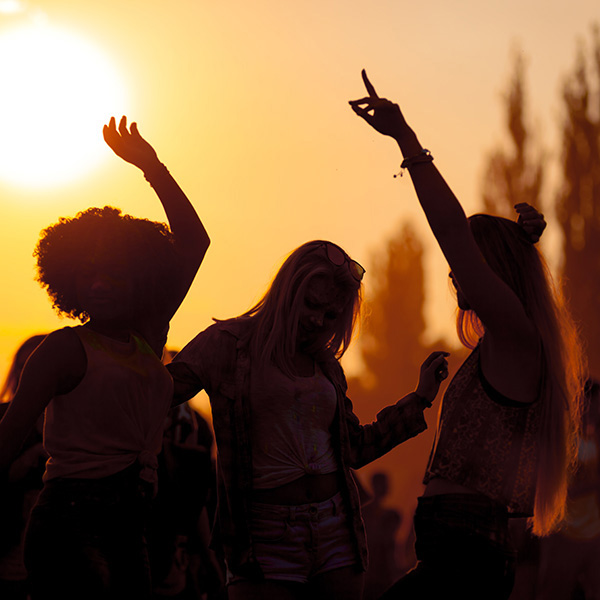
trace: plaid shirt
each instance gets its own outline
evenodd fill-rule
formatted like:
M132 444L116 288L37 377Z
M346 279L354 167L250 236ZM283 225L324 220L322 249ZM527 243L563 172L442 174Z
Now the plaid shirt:
M248 528L248 519L252 486L252 468L249 391L251 362L247 347L240 340L248 322L242 319L213 324L187 344L168 367L175 382L176 402L187 401L204 388L210 399L218 453L217 468L218 505L211 546L221 545L229 568L233 573L249 577L260 575L260 570L253 554L251 537ZM423 416L423 406L415 395L411 394L379 412L376 421L368 425L361 425L346 394L347 386L343 371L338 361L332 359L319 364L323 372L335 387L337 396L337 409L331 432L335 453L344 477L342 493L354 538L358 561L364 570L367 566L367 548L358 492L351 470L359 468L378 458L402 442L422 432L427 426Z

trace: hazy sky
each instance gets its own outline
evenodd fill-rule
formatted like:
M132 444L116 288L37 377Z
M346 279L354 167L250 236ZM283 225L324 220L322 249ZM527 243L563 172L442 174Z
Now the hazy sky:
M364 95L359 70L366 68L380 94L397 101L469 213L478 208L482 171L487 154L502 141L502 94L511 75L514 51L525 56L529 108L544 144L555 149L560 111L560 85L574 63L579 43L590 41L591 24L600 21L598 0L508 0L365 1L347 0L230 0L224 3L201 0L111 0L93 1L51 0L21 2L0 1L0 46L16 29L37 31L29 63L23 50L2 50L0 109L0 157L22 162L0 172L1 281L4 293L0 323L0 367L4 373L13 351L26 336L71 324L55 316L45 294L34 281L32 251L42 227L93 205L113 204L136 216L163 220L161 206L139 171L114 156L101 139L101 126L112 115L128 114L190 197L213 241L190 293L172 323L169 345L179 348L215 318L240 314L258 298L285 255L301 243L314 238L332 239L368 268L364 282L368 295L372 256L407 218L415 224L427 246L430 335L453 335L453 311L443 258L432 244L408 177L393 179L401 159L392 141L373 132L349 109L347 101ZM68 41L65 58L51 54L57 37ZM26 183L10 182L18 167L24 167ZM63 166L74 178L51 183ZM33 67L48 59L43 78ZM72 156L87 160L80 166Z

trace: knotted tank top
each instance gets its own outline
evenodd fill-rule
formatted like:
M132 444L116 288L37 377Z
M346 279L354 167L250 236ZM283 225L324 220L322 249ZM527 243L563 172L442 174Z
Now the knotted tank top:
M87 357L87 370L81 382L70 393L54 397L46 408L44 428L44 447L49 456L44 479L65 478L79 478L90 479L106 477L122 471L137 461L140 466L140 478L152 483L156 481L157 456L161 448L165 419L171 405L173 386L171 377L165 367L143 338L131 332L129 342L121 342L97 333L82 326L71 328L80 338Z

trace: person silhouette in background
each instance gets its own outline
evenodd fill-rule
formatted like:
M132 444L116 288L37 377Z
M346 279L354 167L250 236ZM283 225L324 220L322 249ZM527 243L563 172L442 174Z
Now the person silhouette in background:
M116 207L90 208L71 218L63 218L43 231L36 249L38 279L60 314L81 320L82 325L62 328L49 334L27 360L10 407L0 424L0 472L5 472L40 414L45 410L44 447L48 455L43 488L31 514L25 542L25 560L31 584L31 598L94 599L147 598L151 592L144 536L145 518L156 481L157 455L161 446L165 418L172 402L172 381L161 360L170 320L188 291L210 242L192 205L152 148L140 135L134 122L129 129L124 116L117 127L113 117L104 128L104 139L117 155L140 169L159 196L170 225L124 215Z
M385 506L385 500L389 492L389 478L386 472L375 472L371 479L372 500L362 507L362 511L367 537L369 556L369 567L366 574L363 600L376 600L399 576L399 571L396 536L402 524L403 517L401 511Z
M535 535L548 535L564 515L569 467L573 464L580 417L583 359L572 319L535 244L546 222L530 205L517 205L520 223L482 213L466 218L463 208L434 165L432 153L423 148L396 103L379 97L363 70L362 76L369 96L349 103L354 111L377 131L396 140L404 158L401 166L409 172L419 200L432 231L450 267L450 277L456 289L459 310L457 328L461 342L472 351L450 383L443 398L436 437L424 478L425 489L415 512L417 566L384 594L383 598L432 598L454 596L465 598L507 599L512 587L514 558L508 535L508 516L531 516Z
M4 600L25 600L28 595L26 582L27 576L23 557L25 526L32 508L42 487L42 477L47 456L42 443L43 415L40 415L23 444L18 454L9 468L9 483L4 494L0 499L0 597ZM30 355L46 336L42 335L34 335L25 340L16 351L0 392L0 420L2 419L15 394L24 365Z
M176 400L183 401L205 389L210 399L218 454L218 502L215 543L222 544L227 568L229 600L267 598L272 599L329 598L360 599L367 551L357 488L350 470L365 465L426 428L422 412L435 398L441 381L447 376L446 352L434 352L423 362L416 391L380 411L374 423L361 426L346 395L346 382L339 360L348 346L360 312L363 268L335 243L317 239L300 246L287 257L261 301L241 316L213 324L186 345L168 366L174 380Z
M162 449L158 457L158 477L160 485L152 507L147 536L154 600L171 598L181 600L192 600L224 598L224 584L223 569L209 548L208 509L215 493L215 475L212 454L214 439L210 426L200 413L193 409L188 401L172 408L167 415L163 437ZM163 359L164 364L168 364L177 352L168 348Z

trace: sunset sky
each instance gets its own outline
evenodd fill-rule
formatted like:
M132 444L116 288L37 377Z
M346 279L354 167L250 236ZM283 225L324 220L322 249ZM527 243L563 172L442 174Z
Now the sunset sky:
M413 221L427 246L429 336L453 335L453 306L447 283L447 268L426 227L408 177L393 179L401 158L392 141L376 134L349 110L348 101L365 95L359 72L364 66L380 94L397 101L469 213L478 209L485 158L503 139L503 93L511 76L514 52L525 57L529 109L544 145L556 150L559 128L561 83L574 64L579 42L589 43L592 23L600 21L598 0L469 0L414 2L395 0L304 0L229 0L223 3L199 0L1 1L0 6L0 199L2 310L0 321L0 372L5 373L14 350L27 336L71 324L55 315L44 292L35 284L32 252L42 227L91 206L115 205L136 216L163 220L161 205L139 171L113 155L102 139L101 127L113 115L134 120L190 198L211 236L213 242L187 298L172 323L169 345L178 349L215 318L238 315L256 301L286 254L309 239L324 238L337 242L366 267L365 285L368 296L372 257L406 219ZM350 354L346 364L348 371L358 368L357 356Z

